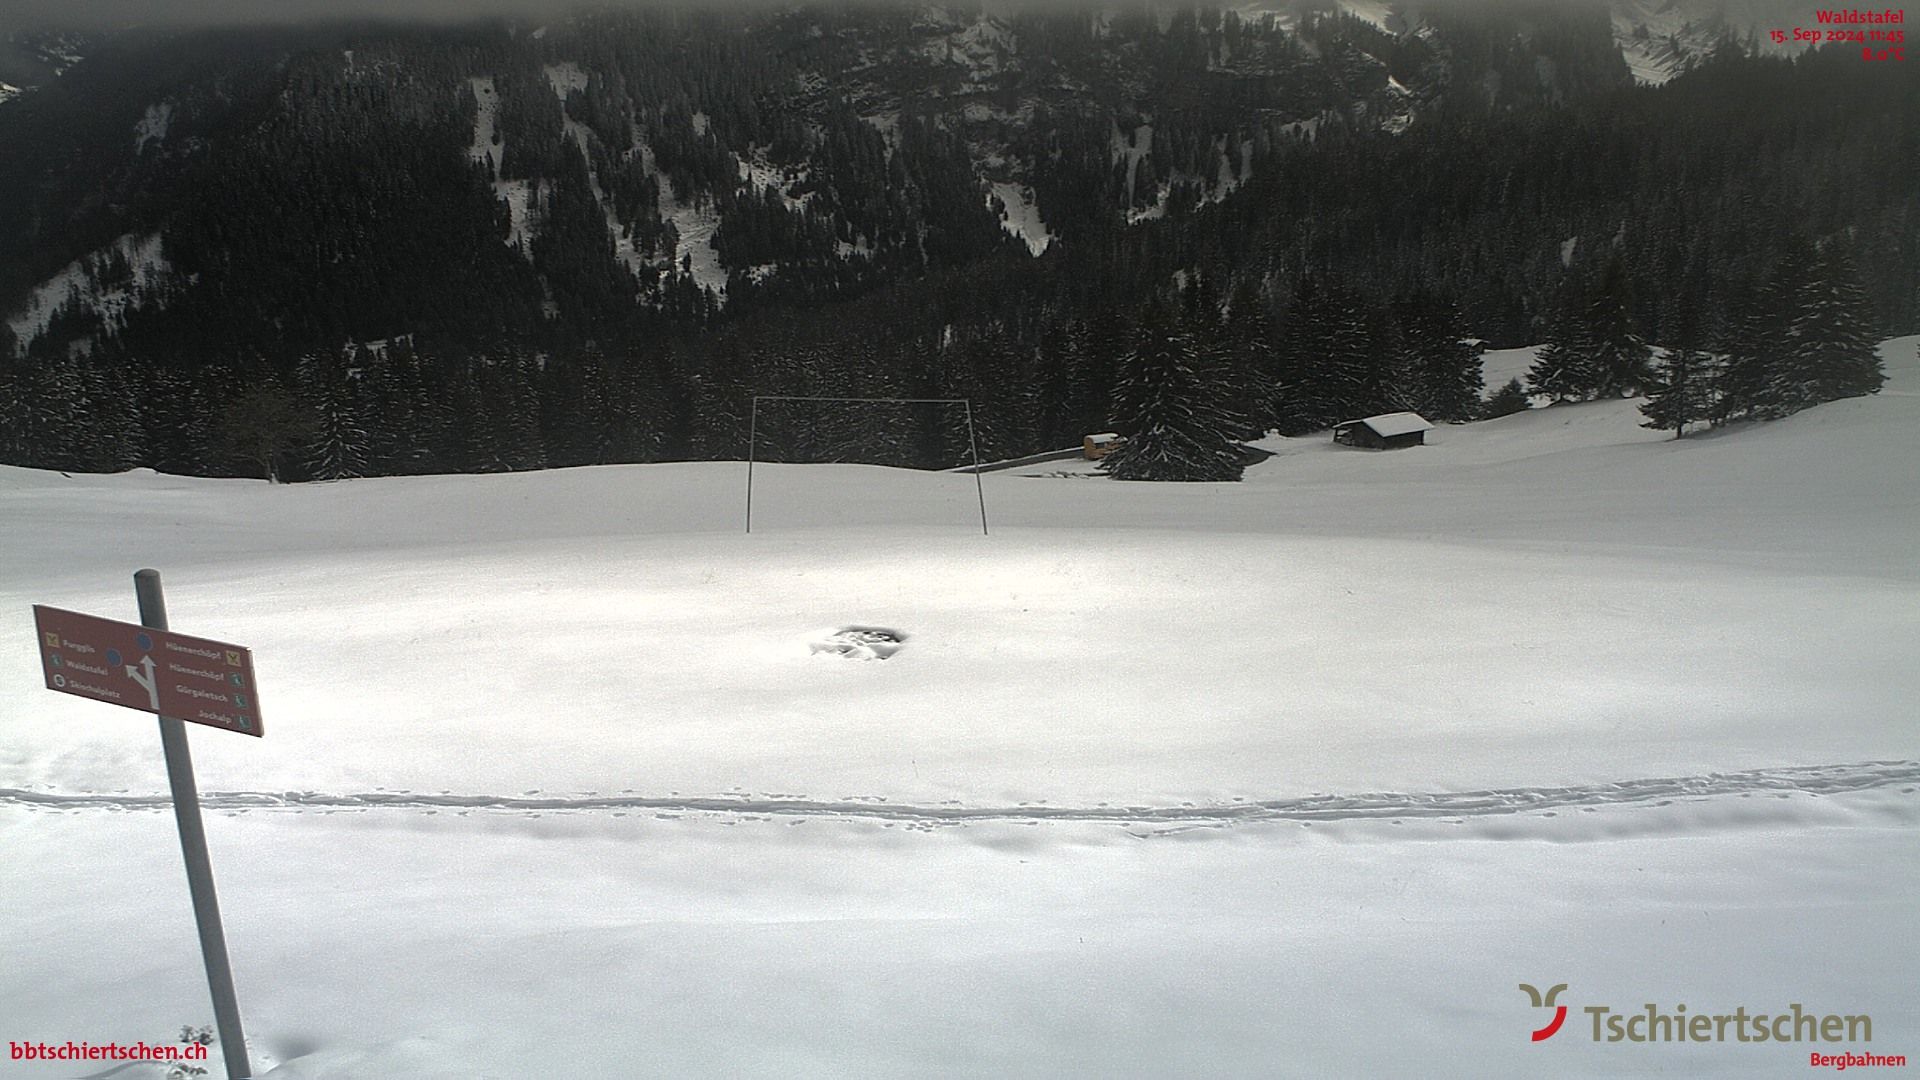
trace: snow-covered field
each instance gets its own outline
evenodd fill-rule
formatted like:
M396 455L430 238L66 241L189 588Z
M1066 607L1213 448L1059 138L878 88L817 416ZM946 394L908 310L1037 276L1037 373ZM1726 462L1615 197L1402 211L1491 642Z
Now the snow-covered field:
M254 647L268 735L192 734L241 1000L261 1068L277 1080L329 1077L1804 1075L1810 1052L1920 1053L1913 898L1920 893L1920 559L1920 366L1913 337L1887 343L1887 392L1681 443L1639 427L1632 401L1554 408L1429 433L1429 447L1383 455L1282 438L1241 485L1117 485L1061 461L984 476L992 536L980 536L973 477L847 466L761 466L754 475L754 534L742 534L744 466L710 463L305 485L0 471L0 774L0 1039L153 1042L210 1019L152 722L40 688L29 603L132 619L131 571L161 568L176 629ZM1873 1043L1596 1043L1584 1007L1645 1008L1871 1014ZM814 650L837 628L898 630L905 647L882 662ZM1572 1015L1556 1038L1528 1041L1547 1018L1517 986L1564 983ZM0 1077L101 1075L7 1060Z

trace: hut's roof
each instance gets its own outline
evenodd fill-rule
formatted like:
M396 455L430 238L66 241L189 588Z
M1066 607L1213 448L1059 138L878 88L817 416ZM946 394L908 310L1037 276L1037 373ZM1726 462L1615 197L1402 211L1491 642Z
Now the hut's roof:
M1336 431L1356 424L1364 424L1380 437L1387 438L1430 430L1435 426L1416 413L1410 412L1396 412L1355 420L1345 421L1334 426Z

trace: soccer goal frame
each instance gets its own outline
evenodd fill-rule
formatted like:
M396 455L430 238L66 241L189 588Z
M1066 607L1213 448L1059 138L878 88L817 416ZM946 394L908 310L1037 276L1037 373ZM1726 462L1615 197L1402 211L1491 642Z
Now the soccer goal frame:
M746 483L745 532L752 532L753 478L757 447L758 413L762 402L792 402L796 401L853 404L938 404L963 406L975 479L983 535L989 535L976 433L970 399L880 398L780 395L754 395L751 401Z

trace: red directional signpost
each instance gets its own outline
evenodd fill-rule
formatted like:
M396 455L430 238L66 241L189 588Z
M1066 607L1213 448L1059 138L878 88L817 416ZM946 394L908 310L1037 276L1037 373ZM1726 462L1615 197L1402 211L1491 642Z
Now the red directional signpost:
M36 634L48 688L67 693L256 736L263 735L251 652L244 647L177 634L163 630L35 605Z
M35 604L36 638L48 689L157 714L192 902L228 1078L248 1080L253 1076L231 975L184 723L189 721L257 736L263 735L251 655L244 647L169 632L159 573L148 568L134 574L141 624L124 623Z

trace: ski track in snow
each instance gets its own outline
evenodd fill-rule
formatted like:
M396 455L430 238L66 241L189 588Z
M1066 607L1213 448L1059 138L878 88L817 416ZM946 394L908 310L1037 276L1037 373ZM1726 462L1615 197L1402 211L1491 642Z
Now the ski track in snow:
M533 790L522 795L391 792L336 794L313 792L209 792L200 794L202 807L212 810L390 809L587 812L632 810L787 818L855 818L933 826L989 822L1034 824L1042 821L1218 827L1258 822L1487 817L1605 806L1667 805L1673 802L1758 796L1822 796L1898 786L1907 794L1920 789L1920 761L1876 761L1622 781L1565 787L1496 789L1463 792L1330 794L1222 804L1054 806L1039 802L997 807L897 804L876 796L848 796L833 802L788 795L673 797L588 794L552 797ZM62 793L0 788L0 805L38 809L157 809L171 805L169 796L116 793Z

